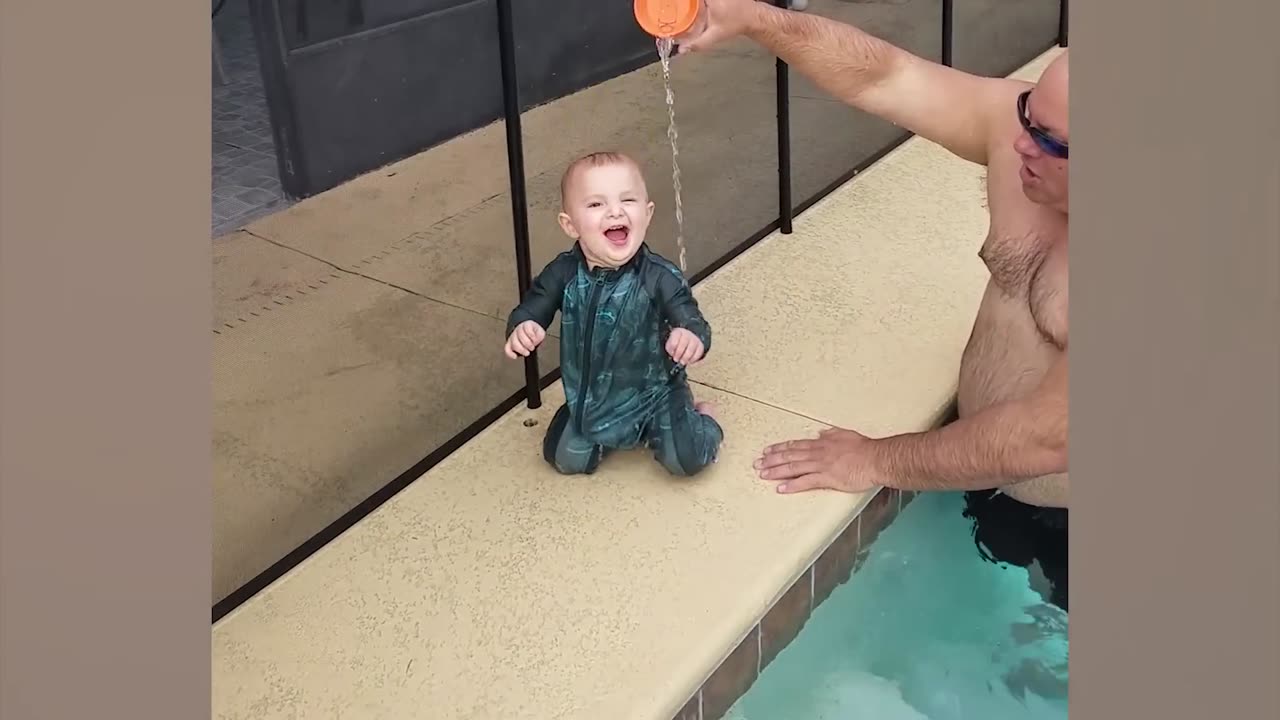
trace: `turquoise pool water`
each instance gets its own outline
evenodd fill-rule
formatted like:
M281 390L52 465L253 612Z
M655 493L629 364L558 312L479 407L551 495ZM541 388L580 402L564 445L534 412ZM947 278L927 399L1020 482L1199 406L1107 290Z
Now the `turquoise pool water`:
M962 516L963 494L929 493L918 496L876 540L864 564L851 581L837 588L816 610L798 637L784 650L726 716L725 720L1056 720L1067 718L1067 615L1032 590L1027 569L986 563L975 550L971 521Z

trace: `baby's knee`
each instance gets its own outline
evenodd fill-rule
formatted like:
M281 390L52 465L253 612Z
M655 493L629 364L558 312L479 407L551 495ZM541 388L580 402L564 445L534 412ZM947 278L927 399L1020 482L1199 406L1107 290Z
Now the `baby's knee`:
M576 456L562 457L558 456L551 459L549 463L558 473L569 476L574 475L593 475L600 465L599 457L586 457Z
M566 475L577 475L592 474L599 468L604 454L604 449L599 446L586 446L576 447L563 444L552 453L545 457L549 464L561 474Z
M673 436L670 441L657 453L659 461L669 473L678 477L691 478L700 474L717 460L723 437L720 427L712 422L711 426L703 428L698 432Z
M664 455L658 459L662 465L671 475L682 478L693 478L700 474L715 461L714 456L709 458L681 458L677 456L668 457Z
M574 435L570 423L570 417L567 406L562 406L555 414L547 429L543 442L543 459L558 472L564 475L577 475L594 473L603 458L603 449Z

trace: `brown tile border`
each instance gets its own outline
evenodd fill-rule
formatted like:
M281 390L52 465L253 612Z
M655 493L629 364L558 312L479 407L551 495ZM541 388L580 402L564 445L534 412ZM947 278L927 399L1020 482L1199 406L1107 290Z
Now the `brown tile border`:
M808 620L813 609L826 600L834 589L850 579L866 557L874 540L898 515L902 508L915 497L916 493L883 488L869 501L752 628L738 645L693 695L672 720L720 720L733 704L748 691L759 675L799 633Z
M701 690L698 691L686 704L674 718L673 720L700 720L701 716Z

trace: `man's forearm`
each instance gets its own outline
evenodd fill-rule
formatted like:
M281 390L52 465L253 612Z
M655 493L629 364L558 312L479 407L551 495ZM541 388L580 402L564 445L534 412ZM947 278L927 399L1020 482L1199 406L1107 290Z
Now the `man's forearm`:
M896 61L905 56L904 51L855 27L819 16L783 10L760 0L747 26L746 35L815 83L825 91L849 104L860 107L858 100L863 90L879 82L893 72Z
M876 464L890 486L904 490L984 490L1067 470L1067 429L1065 413L1046 412L1030 404L1014 402L996 406L933 431L895 436L873 441Z

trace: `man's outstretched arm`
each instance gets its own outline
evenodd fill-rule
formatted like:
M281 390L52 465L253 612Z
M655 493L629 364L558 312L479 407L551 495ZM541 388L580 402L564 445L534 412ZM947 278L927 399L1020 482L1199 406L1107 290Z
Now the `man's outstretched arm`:
M824 17L786 10L755 0L704 0L704 15L688 36L679 39L683 51L703 50L735 35L747 36L793 67L835 98L932 141L965 159L985 166L992 137L995 112L1015 113L1013 102L1020 84L1006 79L980 77L925 60L853 26Z

